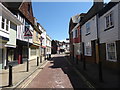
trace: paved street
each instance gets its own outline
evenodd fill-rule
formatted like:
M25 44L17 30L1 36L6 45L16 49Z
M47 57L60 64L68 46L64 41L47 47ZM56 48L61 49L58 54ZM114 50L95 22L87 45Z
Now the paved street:
M83 81L77 74L74 70L72 66L68 63L67 59L65 59L64 55L55 55L52 60L51 59L48 63L43 69L31 82L32 83L27 83L29 84L25 87L23 88L88 88L88 87Z

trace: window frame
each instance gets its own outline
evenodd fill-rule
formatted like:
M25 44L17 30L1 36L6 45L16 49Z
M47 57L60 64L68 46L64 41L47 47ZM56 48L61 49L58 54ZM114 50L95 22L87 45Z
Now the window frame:
M88 56L92 56L92 51L91 42L87 42L86 44L85 42L85 49L84 47L85 51L85 55ZM87 48L89 48L89 53L87 52Z
M116 43L114 42L110 42L112 43L106 43L106 60L109 61L117 62L117 54L116 47ZM115 54L115 59L110 59L108 55L108 44L114 44L115 47L114 48L115 52L114 50Z
M5 29L5 18L4 17L2 17L1 26L2 29ZM3 22L4 19L4 22ZM4 26L3 25L4 24ZM4 27L4 28L3 28Z
M86 35L89 35L90 33L90 22L87 22L86 25Z
M105 16L105 29L108 29L114 26L113 14L112 10L110 13ZM112 23L112 24L111 25L111 23ZM108 25L108 26L107 27L107 25Z

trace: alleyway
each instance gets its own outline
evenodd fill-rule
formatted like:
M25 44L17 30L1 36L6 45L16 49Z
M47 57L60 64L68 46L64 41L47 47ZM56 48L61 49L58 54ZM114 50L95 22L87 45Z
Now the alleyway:
M27 84L29 85L24 88L88 88L87 86L82 80L76 73L72 67L65 58L64 55L55 55L52 60L49 61L49 62L37 76L33 79L31 83Z

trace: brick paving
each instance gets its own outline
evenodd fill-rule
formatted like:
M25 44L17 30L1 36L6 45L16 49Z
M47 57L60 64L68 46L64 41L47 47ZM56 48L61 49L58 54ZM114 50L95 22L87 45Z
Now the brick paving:
M64 57L64 55L55 55L53 59L49 61L49 62L39 74L33 79L31 83L29 83L27 87L24 88L75 88L73 89L78 88L88 88L88 87L85 82L81 79L81 76L80 78L78 74L77 76L77 74L74 70L73 68L67 61Z

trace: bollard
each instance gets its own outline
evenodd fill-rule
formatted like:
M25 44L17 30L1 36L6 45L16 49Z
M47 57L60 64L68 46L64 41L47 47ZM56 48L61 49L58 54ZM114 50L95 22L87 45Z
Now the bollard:
M100 60L98 65L99 67L99 81L102 82L103 82L103 78L102 69L102 62Z
M9 87L13 86L12 81L12 65L9 65L9 86L8 84Z
M27 60L27 73L29 70L29 60Z
M51 59L51 54L49 54L49 58Z
M37 57L37 66L39 66L39 57Z

